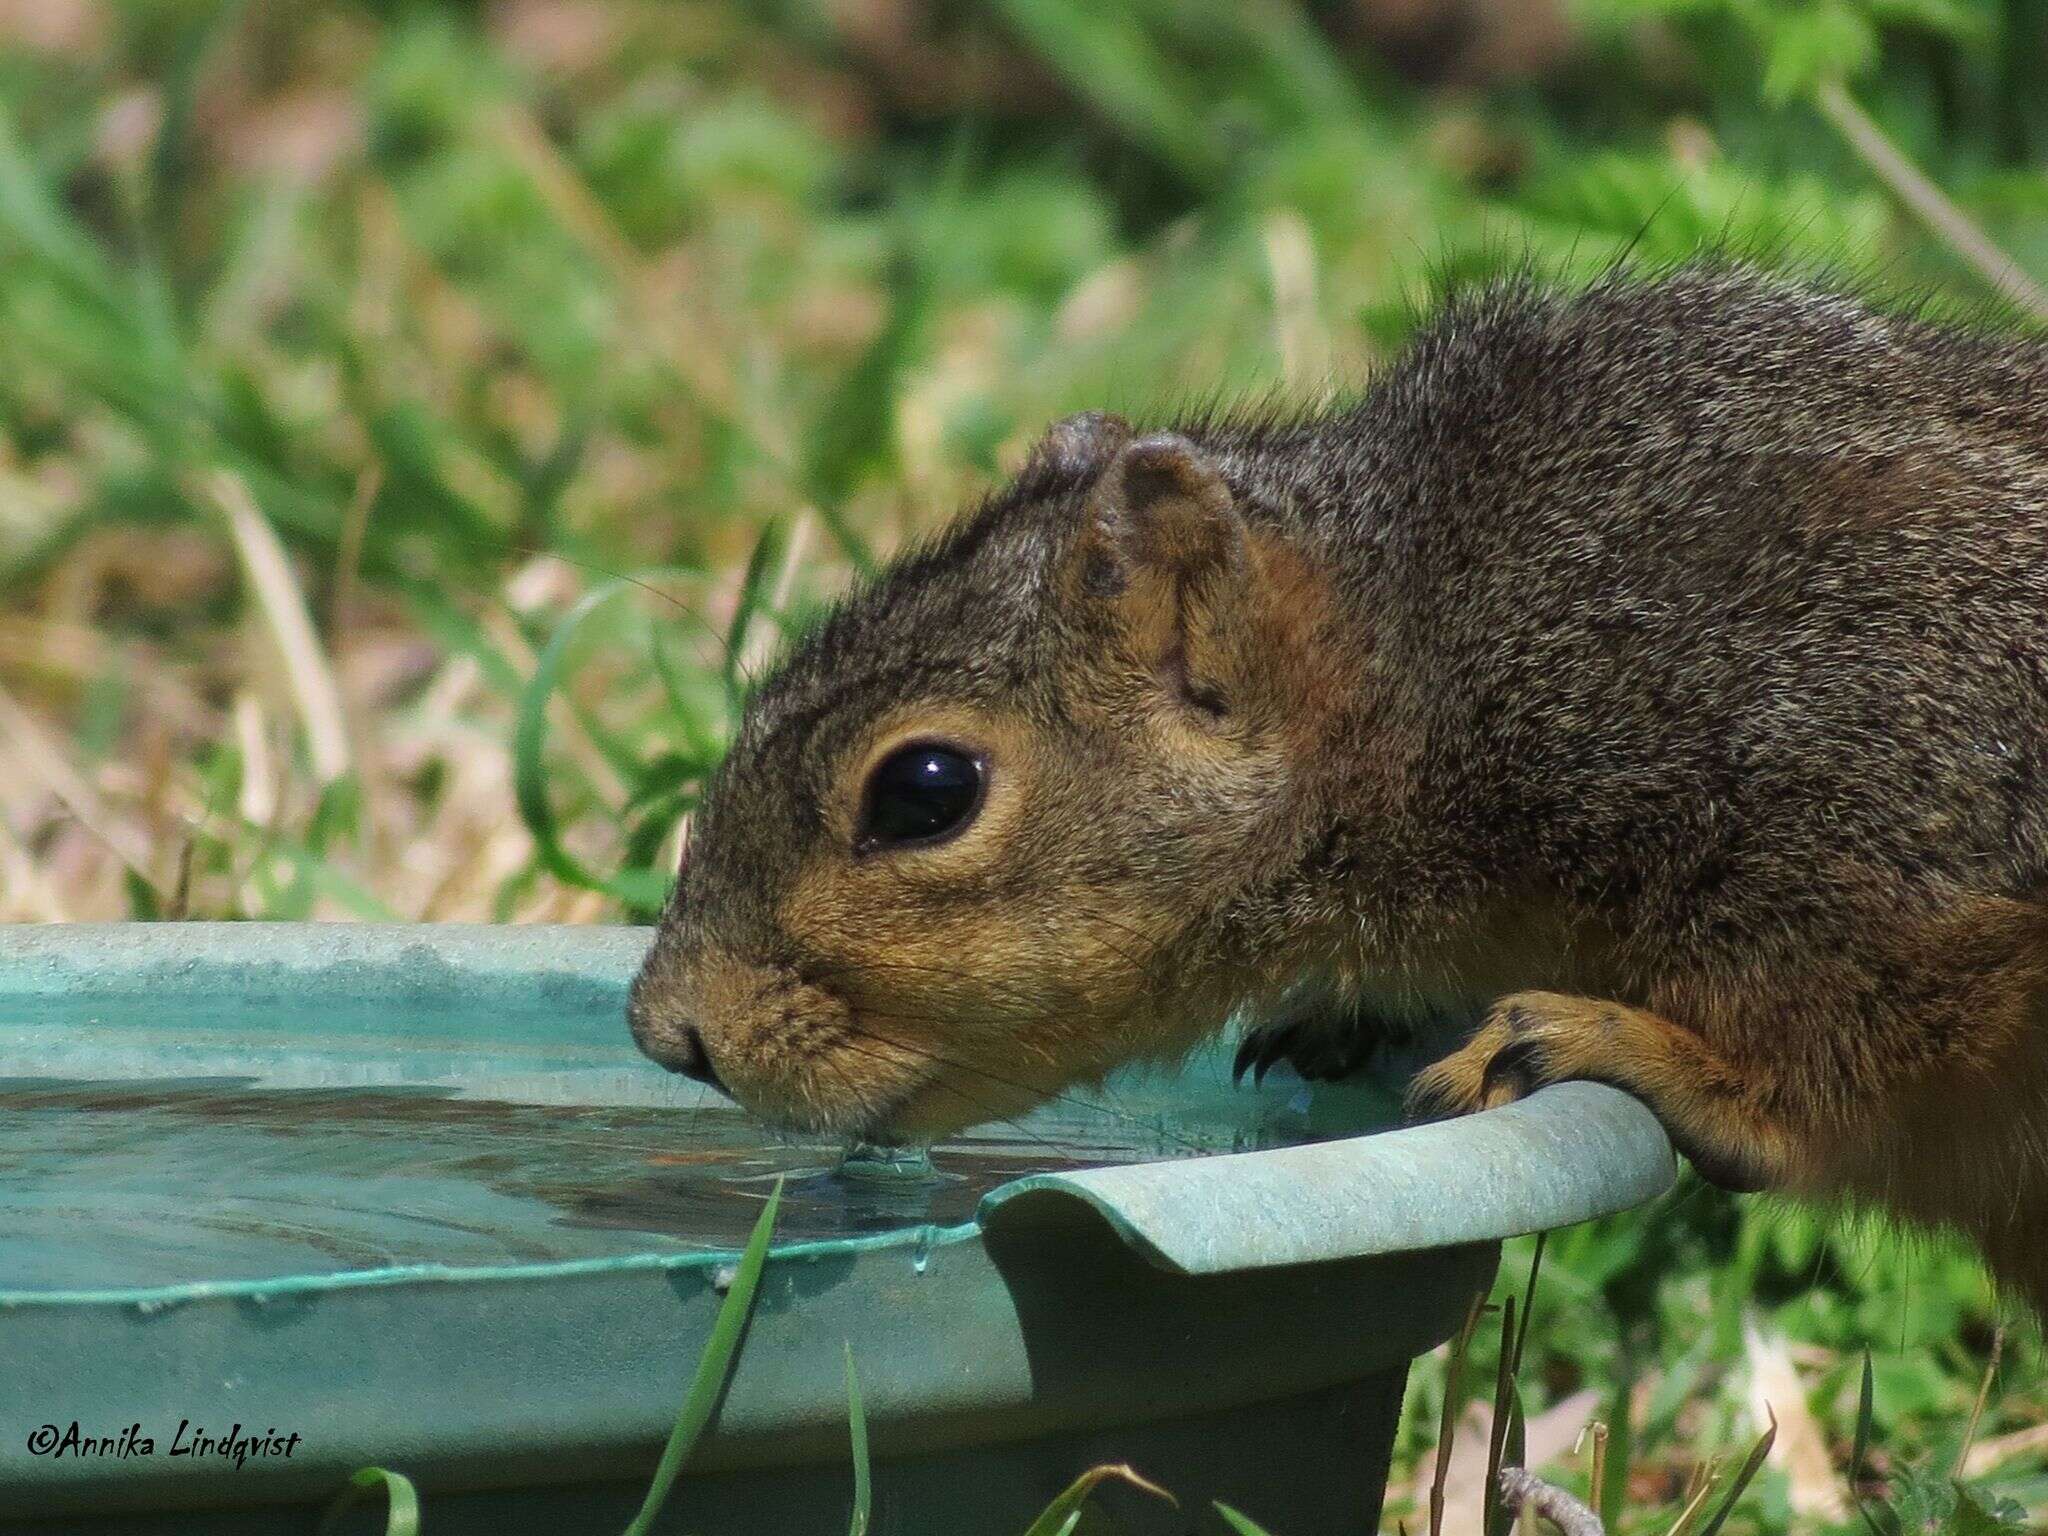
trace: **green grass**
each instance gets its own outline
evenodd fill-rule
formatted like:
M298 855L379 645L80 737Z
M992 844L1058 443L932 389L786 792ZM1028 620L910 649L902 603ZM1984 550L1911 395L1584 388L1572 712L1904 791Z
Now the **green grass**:
M1570 278L1615 260L1675 261L1708 242L1978 314L2004 281L1954 237L1958 223L2048 277L2048 0L1573 0L1559 61L1448 86L1404 79L1327 4L1273 0L906 2L904 32L861 31L825 0L527 0L499 6L391 0L298 9L167 0L44 0L0 20L0 919L194 917L619 920L651 910L686 812L775 633L1013 465L1048 417L1085 406L1154 414L1206 398L1318 398L1359 381L1409 334L1432 286L1530 262ZM2048 1449L2020 1434L2048 1417L2035 1336L2014 1329L1985 1390L1999 1317L1968 1257L1688 1186L1657 1209L1552 1239L1515 1379L1527 1435L1584 1391L1606 1429L1605 1487L1591 1490L1592 1440L1553 1469L1632 1530L1668 1530L1704 1461L1738 1465L1761 1430L1747 1396L1760 1359L1789 1369L1808 1405L1778 1439L1932 1510L1967 1438L1994 1495L2048 1510ZM1395 1468L1396 1514L1420 1530L1449 1374L1441 1357L1416 1370ZM1806 1485L1769 1462L1724 1530L1784 1529ZM1950 204L1943 234L1856 136L1862 112ZM1477 1331L1461 1397L1497 1392L1496 1343Z

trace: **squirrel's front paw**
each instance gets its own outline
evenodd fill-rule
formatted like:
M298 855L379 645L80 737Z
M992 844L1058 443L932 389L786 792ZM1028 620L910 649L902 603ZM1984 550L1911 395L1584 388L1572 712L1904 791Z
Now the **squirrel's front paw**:
M1419 1073L1409 1091L1409 1107L1418 1118L1437 1119L1494 1107L1519 1099L1543 1086L1581 1074L1572 1070L1572 1035L1584 1022L1574 1016L1591 1006L1580 1000L1552 994L1524 993L1505 999L1490 1009L1480 1028L1461 1049Z
M1435 1119L1500 1106L1554 1083L1573 1080L1601 1082L1636 1095L1657 1115L1675 1145L1710 1182L1734 1191L1750 1191L1782 1184L1792 1166L1791 1147L1781 1128L1759 1108L1749 1084L1695 1034L1648 1013L1621 1005L1552 993L1525 992L1501 1000L1490 1009L1479 1031L1458 1051L1419 1073L1408 1091L1409 1110L1418 1118Z

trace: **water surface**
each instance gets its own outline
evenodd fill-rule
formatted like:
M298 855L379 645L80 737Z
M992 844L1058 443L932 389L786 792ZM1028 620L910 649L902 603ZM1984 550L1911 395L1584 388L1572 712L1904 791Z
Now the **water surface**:
M1298 1081L1283 1073L1260 1089L1232 1084L1224 1052L1205 1054L1174 1074L1140 1073L1070 1095L1023 1119L970 1131L935 1148L924 1176L847 1176L840 1144L775 1135L709 1090L664 1072L633 1050L620 1010L564 1009L543 997L524 1007L358 1006L328 995L298 1010L272 995L237 1004L189 1001L168 984L145 1005L42 1000L33 1011L0 1011L0 1298L8 1291L97 1290L427 1265L480 1266L736 1249L779 1176L786 1180L778 1243L831 1239L966 1222L991 1187L1034 1172L1277 1146L1334 1128Z

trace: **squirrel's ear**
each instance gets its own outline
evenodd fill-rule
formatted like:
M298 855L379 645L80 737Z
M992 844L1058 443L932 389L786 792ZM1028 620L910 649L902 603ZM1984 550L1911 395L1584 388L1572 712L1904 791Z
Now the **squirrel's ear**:
M1193 442L1175 433L1158 433L1124 443L1091 490L1085 505L1085 524L1078 547L1081 587L1089 596L1114 597L1147 578L1166 587L1166 597L1191 584L1206 585L1243 567L1245 532L1231 492L1216 467Z
M1131 437L1131 429L1124 419L1109 412L1091 411L1071 415L1052 424L1031 454L1026 466L1077 477L1098 475Z
M1160 433L1123 443L1086 498L1083 527L1069 572L1077 597L1112 610L1125 637L1190 703L1211 714L1222 714L1235 679L1252 587L1252 554L1234 496L1216 466L1194 442L1178 434Z

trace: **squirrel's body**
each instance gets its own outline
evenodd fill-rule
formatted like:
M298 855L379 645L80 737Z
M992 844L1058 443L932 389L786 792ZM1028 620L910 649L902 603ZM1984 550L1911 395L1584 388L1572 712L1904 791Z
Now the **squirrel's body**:
M2048 1306L2048 348L1887 317L1849 298L1729 269L1556 297L1523 287L1454 306L1352 407L1299 423L1193 424L1145 438L1102 416L1062 423L1008 491L841 607L760 691L699 821L693 855L635 998L635 1031L658 1058L719 1075L764 1112L860 1131L922 1132L1014 1109L1133 1056L1175 1051L1240 1009L1314 996L1254 1049L1324 1071L1346 1062L1359 1018L1454 1002L1488 1011L1477 1037L1417 1084L1430 1106L1468 1110L1565 1076L1602 1079L1640 1094L1705 1171L1727 1183L1854 1199L1972 1233L2005 1279ZM976 768L975 807L933 836L889 774L947 772L948 753Z

